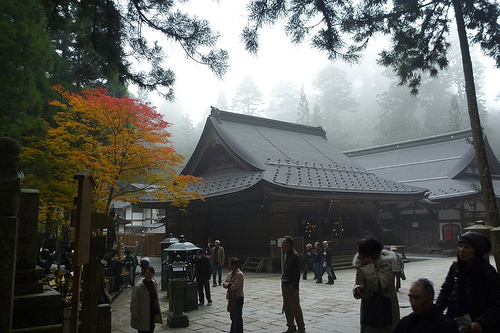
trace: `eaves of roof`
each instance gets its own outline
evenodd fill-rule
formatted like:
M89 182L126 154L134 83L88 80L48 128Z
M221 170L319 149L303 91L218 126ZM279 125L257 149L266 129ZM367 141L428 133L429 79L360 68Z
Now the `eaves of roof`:
M240 169L228 169L203 175L203 180L201 184L191 184L187 190L199 192L202 197L206 198L238 192L248 189L257 184L263 177L263 171L251 171Z
M393 181L385 179L365 170L352 167L324 166L315 166L309 165L305 162L300 165L288 163L289 164L268 161L264 179L271 184L289 189L341 193L378 194L408 194L422 196L427 192L427 189L405 184L399 184Z

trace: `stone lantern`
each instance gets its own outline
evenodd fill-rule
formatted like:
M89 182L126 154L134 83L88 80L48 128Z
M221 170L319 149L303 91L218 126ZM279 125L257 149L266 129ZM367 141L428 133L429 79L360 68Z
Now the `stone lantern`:
M168 286L168 281L170 277L168 267L173 260L178 254L182 260L191 262L188 259L188 255L199 249L198 247L191 243L186 241L184 235L180 235L178 241L172 243L166 248L162 250L162 290L167 290ZM177 238L170 237L162 241L167 244L166 240L168 239L172 240Z
M170 298L172 294L171 284L168 282L172 279L179 278L179 274L186 274L181 278L185 278L187 282L184 291L184 311L190 311L198 308L197 295L197 286L195 282L191 280L191 266L194 254L200 248L185 240L184 235L181 235L178 242L170 245L168 248L163 251L168 253L169 258L176 258L176 261L183 261L186 265L186 269L181 272L173 270L172 267L173 263L169 265L167 260L163 262L162 268L167 270L167 296Z
M169 266L172 278L168 281L170 293L169 302L170 310L172 311L167 317L167 325L172 328L189 326L189 318L185 312L184 314L184 306L185 290L187 286L187 264L181 260L181 256L177 255L175 260Z

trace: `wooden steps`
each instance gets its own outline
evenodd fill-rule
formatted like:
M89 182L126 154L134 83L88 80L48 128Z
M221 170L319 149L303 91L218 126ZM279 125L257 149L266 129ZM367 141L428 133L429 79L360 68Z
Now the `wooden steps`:
M267 260L266 258L253 258L249 257L242 266L241 268L242 272L244 270L257 272L261 272L265 267Z

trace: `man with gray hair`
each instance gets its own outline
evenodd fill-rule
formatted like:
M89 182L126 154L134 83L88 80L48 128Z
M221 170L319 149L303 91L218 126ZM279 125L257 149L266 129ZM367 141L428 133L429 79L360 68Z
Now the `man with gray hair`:
M224 264L225 260L225 253L224 249L221 245L220 247L220 241L215 239L214 246L211 251L210 263L211 263L213 271L213 287L217 287L217 274L218 276L218 284L220 287L222 280L222 268Z
M394 333L458 333L458 327L456 323L438 310L434 304L434 289L431 281L424 278L420 278L412 284L408 295L409 297L413 312L409 315L402 318L396 328Z

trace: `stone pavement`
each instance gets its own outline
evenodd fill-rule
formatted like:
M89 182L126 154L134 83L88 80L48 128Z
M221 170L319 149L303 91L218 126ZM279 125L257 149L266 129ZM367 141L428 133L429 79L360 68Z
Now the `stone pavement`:
M352 295L352 288L354 284L355 274L355 269L336 270L337 279L334 285L318 284L310 276L308 280L300 280L300 296L307 333L337 332L342 333L359 332L359 300L354 299ZM282 309L280 274L245 272L245 282L244 286L245 302L243 309L244 332L263 332L276 333L286 331L286 321ZM188 328L177 328L173 329L167 326L166 321L168 310L168 300L165 292L161 291L159 296L163 315L164 325L157 324L155 332L174 332L178 333L195 332L205 333L218 332L229 332L230 324L229 314L226 310L225 290L221 285L211 289L213 305L209 306L204 305L193 311L188 312L189 324ZM412 311L407 296L411 282L421 277L426 277L432 281L437 295L451 264L456 257L446 257L438 255L408 255L409 262L405 264L405 272L408 280L402 282L402 287L398 294L402 317ZM130 327L130 314L129 310L131 289L127 287L112 305L112 332L137 332ZM160 269L159 258L153 258L152 264L157 269L156 278L160 276ZM228 275L225 269L222 276Z

